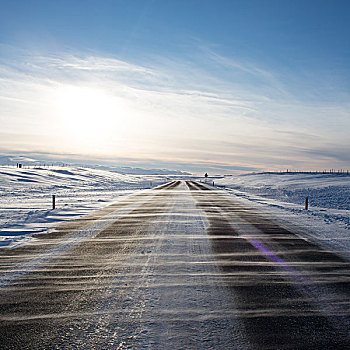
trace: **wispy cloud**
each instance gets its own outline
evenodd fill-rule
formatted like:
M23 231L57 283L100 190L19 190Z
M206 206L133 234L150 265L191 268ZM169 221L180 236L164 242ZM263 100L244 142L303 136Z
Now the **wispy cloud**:
M0 62L0 121L3 127L0 148L38 150L45 148L52 152L73 153L130 160L191 165L195 167L210 166L223 169L240 170L273 168L297 166L307 168L328 162L339 163L349 161L342 150L350 145L346 135L350 125L350 104L324 101L306 103L299 98L288 85L288 77L282 77L273 71L255 64L243 62L218 54L212 49L202 49L203 55L202 60L193 62L184 60L155 58L141 65L102 55L64 53L47 55L23 53ZM96 115L96 122L105 123L106 135L97 141L92 134L76 138L63 127L58 112L57 92L68 91L73 87L81 92L82 105L86 96L92 96L91 92L101 97L101 103L110 103L114 120L108 123L101 115ZM91 105L91 100L84 103L98 112L98 104ZM328 150L325 144L332 144L332 151ZM78 121L84 123L84 115Z

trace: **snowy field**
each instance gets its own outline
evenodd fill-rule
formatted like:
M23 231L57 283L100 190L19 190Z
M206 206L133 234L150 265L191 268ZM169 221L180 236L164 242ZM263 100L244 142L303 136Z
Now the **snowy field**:
M30 167L21 169L14 167L0 166L0 246L15 246L26 241L32 233L46 232L56 226L59 222L82 216L95 209L103 207L118 200L123 196L133 193L137 190L150 188L163 183L167 181L166 176L139 175L127 175L109 171L89 168L62 167L36 168ZM52 195L56 195L56 209L52 211Z
M345 174L323 174L301 173L261 173L232 176L228 176L214 180L217 187L224 189L229 194L237 196L243 201L247 201L273 217L281 223L297 232L304 237L308 237L313 240L345 257L350 258L350 176ZM309 199L309 209L305 211L305 199L307 195ZM211 178L208 183L212 182Z
M94 210L108 205L136 191L152 187L182 176L146 175L128 175L106 170L78 167L20 168L0 166L0 246L15 246L28 240L32 233L46 232L52 229L62 221L82 216ZM292 229L304 237L308 237L350 259L350 176L335 174L296 174L260 173L207 179L208 185L215 181L215 186L227 194L258 208L287 227ZM52 195L56 195L56 209L52 210ZM306 195L309 197L309 211L304 209Z

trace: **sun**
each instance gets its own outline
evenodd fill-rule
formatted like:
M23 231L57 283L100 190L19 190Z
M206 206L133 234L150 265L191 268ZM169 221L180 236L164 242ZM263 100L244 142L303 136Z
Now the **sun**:
M68 86L57 90L56 100L58 116L67 136L72 137L79 141L88 140L102 141L108 137L117 129L118 124L121 124L126 112L126 107L121 99L115 96L109 94L102 90L88 87Z

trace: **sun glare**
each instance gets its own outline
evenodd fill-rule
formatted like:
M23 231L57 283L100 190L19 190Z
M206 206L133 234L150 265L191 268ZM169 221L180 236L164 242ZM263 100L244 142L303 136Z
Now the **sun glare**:
M83 87L66 87L59 90L57 94L57 108L58 114L67 136L72 137L79 141L88 140L94 140L100 143L118 129L118 124L122 124L122 121L126 113L126 107L123 101L117 97L108 94L101 90Z

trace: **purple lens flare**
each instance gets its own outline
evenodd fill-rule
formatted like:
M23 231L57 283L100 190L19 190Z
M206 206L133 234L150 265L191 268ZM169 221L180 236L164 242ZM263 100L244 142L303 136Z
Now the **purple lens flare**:
M279 265L285 270L290 273L297 274L298 274L298 272L287 264L287 263L277 256L270 251L264 244L259 241L255 239L248 239L249 242L256 248L260 251L262 252L274 261Z

